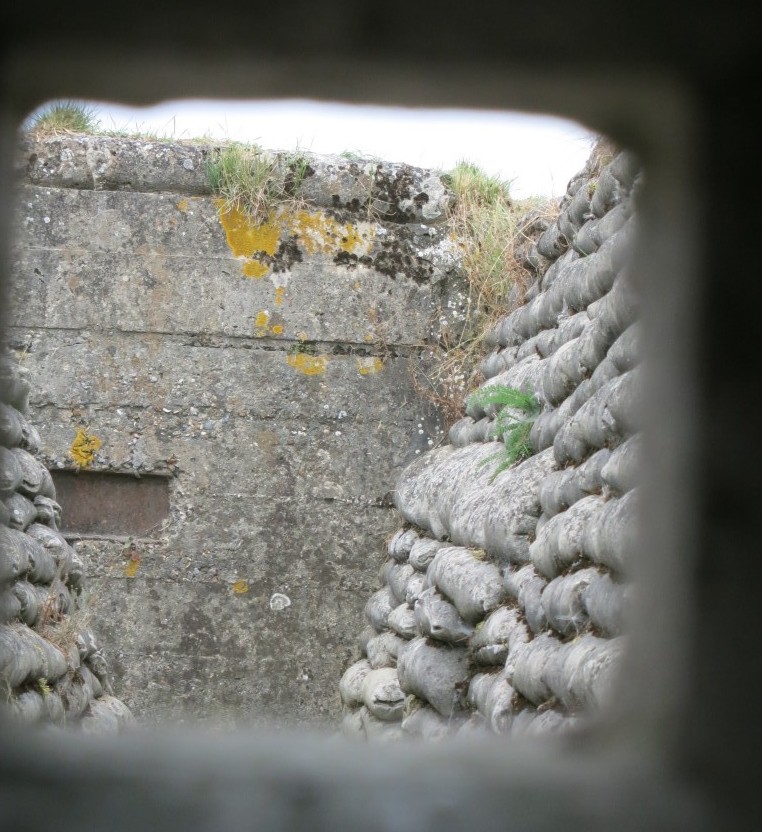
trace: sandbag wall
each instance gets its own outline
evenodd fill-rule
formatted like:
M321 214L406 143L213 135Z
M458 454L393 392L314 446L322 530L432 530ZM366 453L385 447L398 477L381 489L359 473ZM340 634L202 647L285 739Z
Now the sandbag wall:
M119 732L132 722L132 715L126 705L113 695L108 662L88 625L88 612L81 599L85 578L83 563L58 530L61 514L50 472L36 457L41 445L39 433L28 419L29 384L21 375L12 353L0 354L0 499L0 717L28 725L65 726L88 732Z
M570 181L558 218L525 247L524 264L536 277L523 305L503 318L488 335L493 350L481 364L486 383L532 392L542 409L530 432L532 455L493 476L503 444L490 438L497 405L479 406L471 400L464 417L449 431L449 443L430 451L407 467L398 483L395 502L406 523L390 540L380 588L366 604L367 626L360 638L361 657L346 670L339 685L346 735L371 738L436 737L473 730L515 735L536 735L568 729L605 705L626 641L624 626L629 588L628 569L634 551L639 447L637 406L639 386L637 301L626 270L635 232L634 200L640 178L637 162L627 151L611 155L605 165L600 145L582 172Z

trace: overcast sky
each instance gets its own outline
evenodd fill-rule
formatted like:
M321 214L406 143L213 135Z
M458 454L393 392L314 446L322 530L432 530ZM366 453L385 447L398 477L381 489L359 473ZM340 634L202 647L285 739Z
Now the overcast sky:
M534 195L557 196L564 194L568 180L584 166L594 139L590 131L576 123L552 117L542 117L506 112L410 109L334 104L310 101L171 101L144 110L99 103L94 105L103 129L138 130L181 139L204 137L254 142L273 150L293 150L297 148L318 153L353 151L392 161L447 170L463 159L476 163L488 173L513 181L511 192L516 199Z

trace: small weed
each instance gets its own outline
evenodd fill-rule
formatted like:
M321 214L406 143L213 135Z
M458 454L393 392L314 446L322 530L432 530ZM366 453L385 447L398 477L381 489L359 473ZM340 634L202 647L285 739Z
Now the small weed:
M99 127L95 108L83 102L65 100L52 102L44 106L29 117L22 128L25 132L34 133L40 135L54 135L66 133L84 133L91 134L97 132Z
M48 681L44 678L37 679L36 685L39 692L44 696L49 696L52 692L52 688Z
M528 438L533 424L540 411L540 406L533 393L502 385L487 385L469 395L467 403L477 405L483 408L490 406L498 408L493 425L490 430L489 438L502 440L505 446L503 450L484 459L481 465L496 462L497 466L491 477L490 482L494 481L498 474L516 462L531 456L533 450Z

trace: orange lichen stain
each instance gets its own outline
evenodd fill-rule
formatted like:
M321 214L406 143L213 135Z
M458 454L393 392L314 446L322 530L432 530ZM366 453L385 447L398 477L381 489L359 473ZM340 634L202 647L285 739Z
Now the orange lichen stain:
M274 324L271 328L271 332L276 335L280 335L284 333L284 329L283 325L279 324Z
M270 269L269 265L253 258L249 258L244 262L243 269L243 274L247 277L259 279L265 276Z
M285 287L281 286L277 286L275 292L275 296L274 303L278 306L282 305L284 297L285 291Z
M364 357L355 359L359 373L364 376L378 373L382 371L384 366L383 361L378 357Z
M375 226L368 223L357 225L341 223L321 212L312 213L305 211L292 213L289 224L291 232L298 237L304 249L308 254L329 253L338 249L355 254L369 254L375 235Z
M76 465L80 467L89 467L92 463L96 453L102 445L101 440L96 436L88 434L84 429L79 429L70 449L70 454Z
M232 590L234 594L238 595L242 595L248 593L250 589L248 582L244 579L240 579L232 584Z
M186 198L181 198L176 204L176 209L185 214L190 210L190 204Z
M317 356L306 353L297 352L292 354L287 355L288 364L299 372L305 375L320 375L325 372L328 361L327 356Z
M251 257L257 253L275 254L281 234L281 224L274 222L267 222L257 225L252 220L246 213L235 208L226 208L224 200L218 199L216 203L221 223L225 231L228 244L235 257Z
M124 575L129 578L134 578L136 575L140 566L141 560L140 556L136 554L133 554L130 559L124 570Z

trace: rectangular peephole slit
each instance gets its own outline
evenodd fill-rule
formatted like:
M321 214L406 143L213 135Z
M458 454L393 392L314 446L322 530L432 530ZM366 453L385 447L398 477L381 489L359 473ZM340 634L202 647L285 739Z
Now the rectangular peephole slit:
M169 478L155 475L136 477L131 475L103 472L54 471L52 475L56 489L57 500L62 508L61 530L64 535L86 537L129 537L150 538L157 537L162 525L169 516Z

